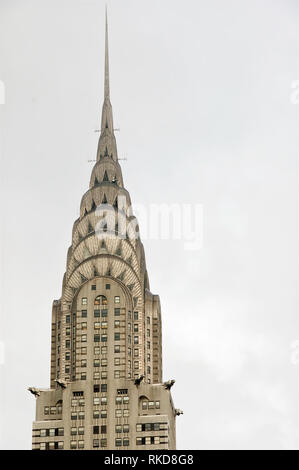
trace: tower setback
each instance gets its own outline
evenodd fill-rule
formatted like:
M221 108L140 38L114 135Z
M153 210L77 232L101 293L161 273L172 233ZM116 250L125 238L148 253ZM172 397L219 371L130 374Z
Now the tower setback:
M132 213L130 195L124 187L122 174L118 159L110 94L107 15L106 16L104 101L102 110L101 129L97 153L97 160L92 171L89 189L82 197L79 217L74 224L72 234L72 244L68 251L66 270L63 280L61 298L52 304L51 366L50 389L29 389L36 397L36 418L33 424L33 449L46 450L50 449L121 450L135 449L139 450L176 449L175 420L177 412L173 405L170 389L175 381L162 382L161 314L159 296L152 294L150 289L143 246L139 236L137 220Z

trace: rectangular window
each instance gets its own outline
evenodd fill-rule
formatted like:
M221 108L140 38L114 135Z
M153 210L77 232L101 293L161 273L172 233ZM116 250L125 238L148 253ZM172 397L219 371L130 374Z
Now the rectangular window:
M99 405L100 403L100 398L98 397L94 397L93 402L94 405Z
M94 439L93 442L93 448L99 448L99 439Z
M120 308L115 308L114 311L114 315L116 316L120 316Z
M78 430L78 435L84 435L84 427L79 427Z
M102 367L106 367L108 364L108 363L107 359L102 359L101 361L101 365Z
M79 412L78 414L78 418L79 420L83 420L85 417L85 416L84 412Z
M101 323L99 322L95 322L94 325L95 330L96 329L100 329L101 325Z
M87 367L87 361L88 360L85 359L81 360L81 367Z
M138 324L134 324L134 332L138 332L139 330Z
M81 353L82 355L86 355L87 353L87 347L81 347Z
M100 347L99 346L95 346L94 349L94 354L99 355L100 353Z
M105 419L106 417L107 419L107 410L101 410L101 418Z
M120 425L116 425L115 428L115 432L117 433L121 433L122 431L122 426Z
M124 433L128 433L129 431L129 425L128 424L124 424L123 427L123 431Z
M70 449L76 449L77 447L77 442L75 441L71 441L70 444Z
M105 321L106 322L102 321L101 326L103 329L107 329L108 325L109 324Z
M81 342L87 342L87 335L81 335Z
M106 290L110 290L110 284L106 284Z
M94 317L100 317L100 310L94 310Z
M100 342L100 335L94 335L94 342Z
M99 384L95 384L97 385L94 385L93 389L94 393L99 393L100 389L100 388Z
M101 384L101 392L107 392L107 384Z
M96 289L96 285L92 285L91 288L91 290L95 291Z
M99 426L93 426L93 434L99 434Z
M102 397L101 400L101 405L106 405L107 403L107 397Z
M83 449L84 447L84 441L78 441L78 447L79 449Z
M137 321L138 321L139 317L138 312L135 311L134 314L134 320Z
M77 435L77 428L75 427L71 427L71 435Z
M114 302L117 304L120 303L120 297L119 296L115 296L114 298Z
M114 339L115 341L119 341L120 339L120 333L114 333Z
M115 403L118 404L122 404L122 397L121 396L117 396L115 400Z
M155 407L155 403L151 401L149 401L148 404L148 409L153 409Z
M101 341L103 342L107 342L107 336L108 335L104 334L102 335L101 336Z
M81 317L83 318L87 318L87 310L82 310L81 313Z
M124 440L123 438L123 446L125 447L129 446L129 439L125 438Z
M104 318L108 316L108 310L107 309L103 309L102 308L101 313L102 318Z
M115 439L115 446L118 447L122 446L122 439L117 439L119 438Z
M88 298L84 297L82 299L82 305L87 305L87 299Z
M119 345L115 345L114 348L114 352L116 353L120 353L120 346Z
M71 344L70 340L66 340L65 345L66 349L69 349Z
M107 379L108 374L107 371L102 371L101 374L101 379Z
M107 432L107 426L106 425L102 425L101 428L101 434L106 434Z
M134 336L134 344L139 344L139 336Z
M70 323L70 319L71 319L70 315L66 315L66 323L69 324Z
M87 373L81 373L81 380L86 380L86 376L87 378L86 374Z
M101 447L107 447L107 439L101 439L100 442Z
M94 372L94 375L93 376L95 380L100 379L100 372L96 372L98 371Z
M101 346L101 353L103 354L107 354L107 346Z
M93 413L93 417L94 419L98 419L100 417L100 413L99 410L94 410Z

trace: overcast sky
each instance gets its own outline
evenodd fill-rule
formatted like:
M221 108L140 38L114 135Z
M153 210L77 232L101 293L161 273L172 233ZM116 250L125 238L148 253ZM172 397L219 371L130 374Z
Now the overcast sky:
M176 407L185 411L177 420L177 444L179 449L280 449L299 448L299 356L295 350L298 339L298 126L299 106L291 97L293 83L299 79L298 0L112 0L107 2L109 15L111 94L118 144L125 184L134 203L203 204L203 248L198 251L186 251L183 241L144 241L151 289L162 298L164 379L176 378L173 394ZM1 447L7 449L31 449L31 427L35 411L34 398L26 390L28 386L49 387L51 304L59 297L73 223L78 216L81 197L87 189L96 152L103 92L104 38L104 2L100 0L0 0L0 77L6 88L5 104L0 105L1 159L1 308L0 350L4 349L4 362L0 367Z

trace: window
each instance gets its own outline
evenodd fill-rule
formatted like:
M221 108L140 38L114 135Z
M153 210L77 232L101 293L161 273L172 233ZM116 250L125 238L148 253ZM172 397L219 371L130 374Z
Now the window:
M107 439L101 439L100 442L101 447L107 447Z
M148 408L148 402L147 401L143 401L142 404L142 409L145 410Z
M94 310L94 317L100 317L100 310Z
M114 352L116 353L120 353L120 346L119 345L115 345L114 348Z
M108 310L106 309L102 309L101 311L101 315L103 318L108 316Z
M95 322L94 325L95 330L96 329L100 329L101 325L100 322Z
M107 392L107 384L101 384L101 392Z
M79 412L78 414L78 418L79 420L83 420L85 417L85 416L84 412Z
M117 396L115 400L115 403L118 404L122 404L122 397Z
M93 442L93 448L99 448L99 439L94 439Z
M117 394L120 395L127 395L128 393L128 389L117 389Z
M114 325L115 328L119 328L120 326L120 321L119 320L115 320Z
M66 349L69 349L71 344L70 340L66 340L65 345Z
M147 329L147 336L150 337L150 329Z
M71 331L69 327L67 327L66 330L66 335L69 336L70 336Z
M150 349L150 342L147 342L147 349Z
M129 402L129 397L128 396L124 396L123 398L123 402L124 404L128 404Z
M149 401L148 404L148 409L153 409L155 407L155 403L151 401Z
M94 385L93 389L94 393L99 393L100 389L100 387L97 383L97 385Z
M115 446L118 447L122 446L122 439L117 439L119 438L115 439Z
M91 288L91 290L95 291L96 289L96 285L92 285Z
M99 434L99 426L93 426L93 434Z
M106 290L110 290L110 284L106 284Z
M147 317L147 323L149 326L150 322L150 317Z
M134 336L134 344L139 344L139 337L138 336Z
M115 341L119 341L120 339L120 333L115 333L114 335L114 339Z
M107 397L102 397L101 400L101 405L106 405L107 403Z
M100 378L100 372L94 372L94 379L96 380Z
M78 440L78 448L80 449L84 448L84 441L80 440L79 442Z
M134 369L139 369L139 361L134 361Z
M84 305L87 305L87 298L85 297L83 297L81 302L83 306Z
M114 365L119 366L120 364L120 358L115 358L114 361Z
M156 409L160 409L160 401L156 401L155 404Z
M94 410L93 413L93 417L94 419L98 419L100 415L100 414L99 410Z
M72 427L71 430L71 435L77 435L77 428L76 427Z
M107 346L102 346L101 349L101 353L103 354L107 354Z
M87 316L87 310L82 310L81 312L81 316L82 318L86 318Z
M94 405L99 405L100 403L100 398L98 397L94 397L93 402Z
M129 417L129 410L128 409L124 409L123 412L123 416L125 417Z
M138 312L135 311L134 314L134 319L136 322L139 318Z
M116 316L120 316L120 308L115 308L114 311L114 315Z
M116 409L115 412L115 417L117 417L117 418L122 416L122 410L120 409Z
M95 346L94 349L94 354L98 355L99 353L100 355L100 347L99 346Z
M72 412L71 415L71 420L77 420L77 413L76 412Z
M129 446L129 439L125 438L124 440L123 438L123 446Z
M123 427L123 431L124 433L128 433L129 431L129 425L128 424L124 424Z
M87 323L86 322L82 322L81 324L81 328L82 330L86 330L87 328Z
M70 444L70 448L72 449L76 449L77 447L77 442L75 441L71 441Z
M102 367L106 367L108 364L108 363L107 359L102 359L101 361L101 365Z
M101 428L101 434L106 434L107 432L107 426L106 425L102 425Z
M139 330L138 324L134 324L134 332L138 332Z
M98 334L94 335L94 342L100 342L100 336L101 335Z
M101 410L101 418L105 418L103 419L107 418L107 410Z
M79 427L78 430L78 435L84 435L84 427Z
M87 335L81 335L81 342L87 342Z
M96 297L94 303L96 305L107 305L107 298L105 296L101 295L100 295Z
M105 321L104 323L103 320L101 326L104 330L105 329L108 327L108 323Z
M121 433L122 431L122 426L120 425L116 425L115 428L115 432L117 433Z
M101 337L101 341L103 342L107 342L107 334L103 334Z
M114 299L114 303L118 304L119 302L120 304L120 297L119 296L115 296Z
M70 373L70 367L71 366L67 365L65 367L65 373L68 373L66 374Z
M107 371L102 371L101 374L101 378L103 379L107 379L108 374Z
M86 376L87 378L86 374L87 373L81 373L81 380L86 380Z
M139 349L134 349L134 357L139 357Z
M114 373L114 378L120 378L120 371L119 370L115 370Z
M88 360L85 359L81 360L81 367L87 367L87 361Z
M70 317L71 319L70 315L66 315L66 323L69 324L70 322Z

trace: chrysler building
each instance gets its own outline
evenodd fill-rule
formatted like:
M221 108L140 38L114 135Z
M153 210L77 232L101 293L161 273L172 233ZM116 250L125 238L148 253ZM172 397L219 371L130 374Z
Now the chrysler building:
M67 252L66 271L63 278L61 298L53 302L52 313L50 389L28 388L36 396L36 416L33 425L33 449L44 450L58 449L113 450L139 450L176 449L175 419L182 412L174 408L170 390L175 380L162 381L161 317L159 296L151 293L143 246L139 236L139 227L131 207L130 195L124 186L121 168L119 164L110 98L107 15L106 15L104 94L97 158L91 174L89 188L82 198L80 208L80 215L73 225L71 245Z

